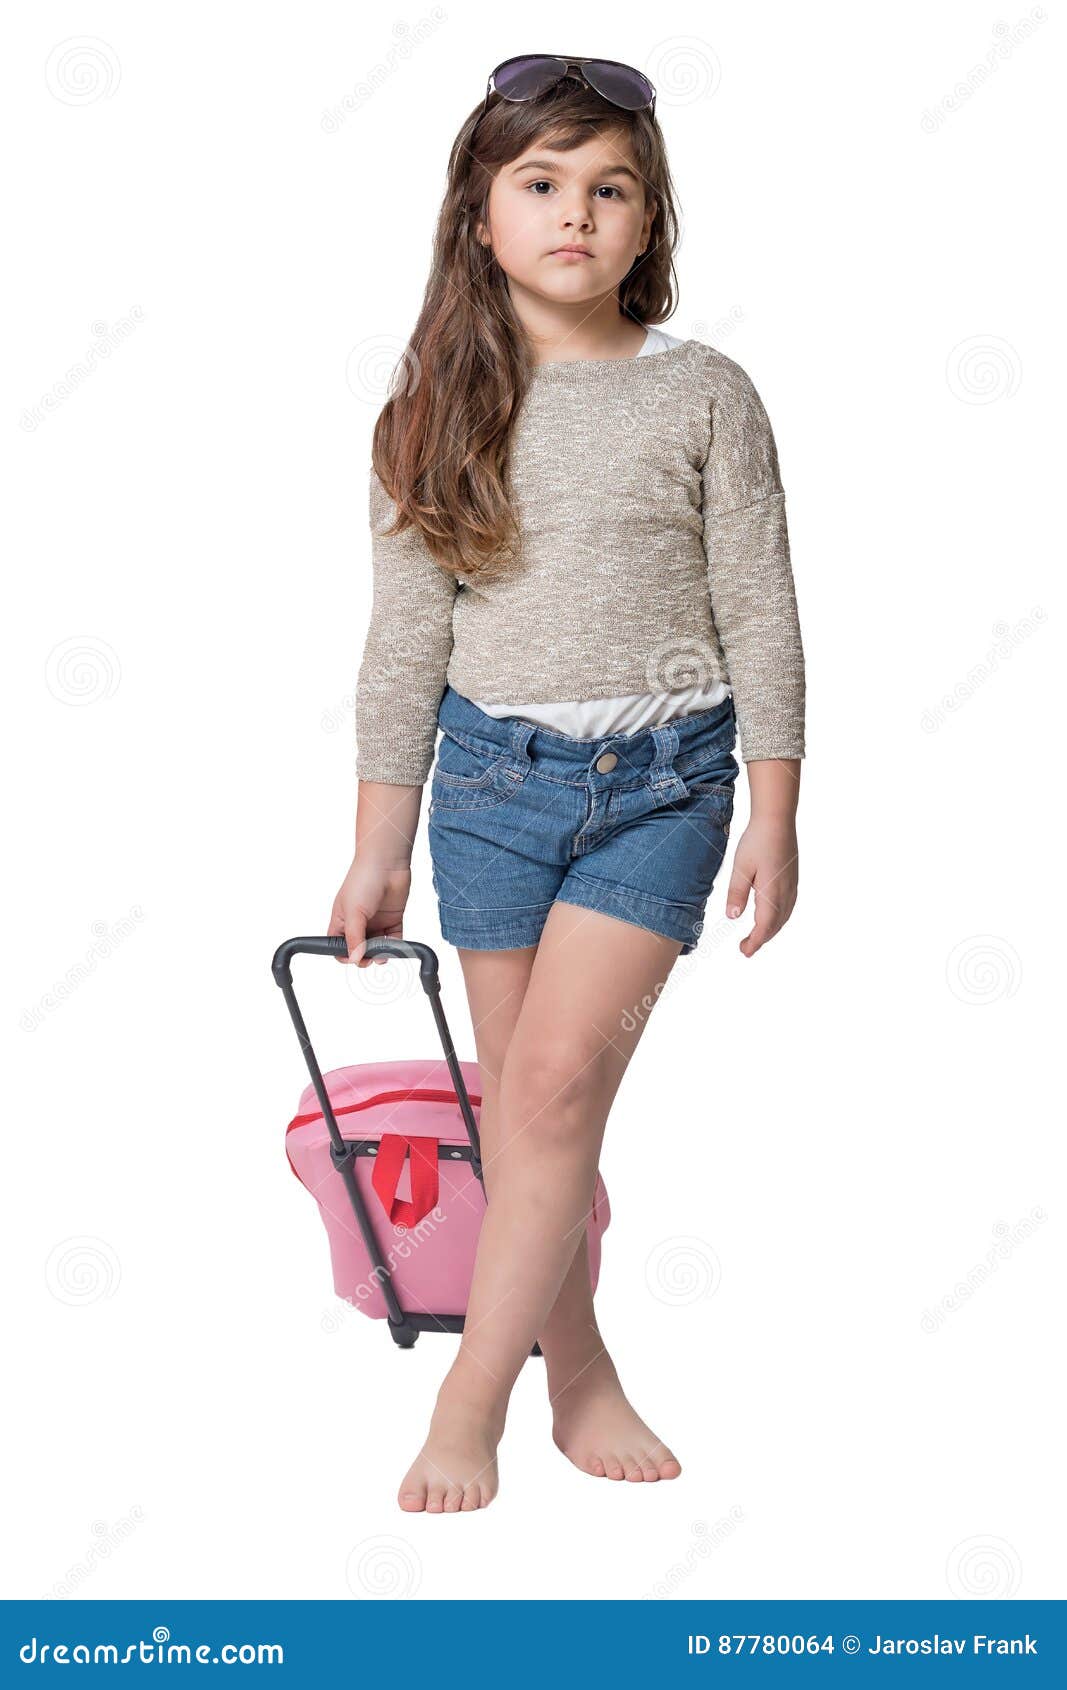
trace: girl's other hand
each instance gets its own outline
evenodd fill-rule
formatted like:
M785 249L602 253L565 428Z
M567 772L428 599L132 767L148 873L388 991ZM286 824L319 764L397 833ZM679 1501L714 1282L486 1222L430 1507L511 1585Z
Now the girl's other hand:
M744 913L750 889L754 892L754 928L740 943L739 948L744 955L751 956L786 923L796 903L798 884L798 849L795 822L793 816L771 816L763 818L753 814L737 845L727 895L726 912L729 919L737 919Z
M410 893L411 871L409 866L362 861L358 850L333 904L328 931L330 935L345 935L349 956L337 958L343 963L354 963L359 967L384 963L388 958L364 958L363 953L367 939L375 937L402 938L403 913Z

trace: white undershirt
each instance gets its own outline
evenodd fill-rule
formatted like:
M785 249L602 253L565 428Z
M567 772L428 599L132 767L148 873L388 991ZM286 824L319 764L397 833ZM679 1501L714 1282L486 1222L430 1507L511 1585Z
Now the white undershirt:
M718 682L706 687L697 685L660 693L564 702L501 704L470 700L479 708L492 717L517 716L577 739L594 739L620 732L627 733L662 724L674 717L711 709L731 693L728 683ZM648 325L646 339L637 356L652 355L682 344L680 340Z

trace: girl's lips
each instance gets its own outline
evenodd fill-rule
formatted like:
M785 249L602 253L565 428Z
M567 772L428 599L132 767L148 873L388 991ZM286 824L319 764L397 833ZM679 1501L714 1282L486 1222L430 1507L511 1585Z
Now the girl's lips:
M588 259L593 256L588 253L565 249L556 249L549 255L560 257L566 259Z

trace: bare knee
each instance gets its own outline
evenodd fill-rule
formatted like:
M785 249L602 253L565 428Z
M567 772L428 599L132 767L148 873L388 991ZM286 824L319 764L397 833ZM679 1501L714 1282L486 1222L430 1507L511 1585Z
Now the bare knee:
M566 1039L554 1040L550 1049L509 1049L500 1078L498 1097L501 1122L508 1143L520 1135L530 1149L572 1148L577 1150L587 1146L591 1132L599 1136L604 1123L601 1118L604 1083L604 1064L600 1052Z

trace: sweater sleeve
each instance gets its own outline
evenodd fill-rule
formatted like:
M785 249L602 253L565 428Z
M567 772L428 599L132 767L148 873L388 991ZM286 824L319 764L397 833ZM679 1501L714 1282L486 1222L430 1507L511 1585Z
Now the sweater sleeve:
M424 785L432 766L437 733L437 714L453 644L452 613L459 582L436 565L417 526L391 537L382 532L393 522L395 507L372 466L370 477L369 513L372 538L373 604L356 687L357 779L414 786Z
M769 419L752 381L739 365L722 357L711 409L711 442L703 473L704 538L713 619L723 647L733 693L742 761L805 757L805 666L777 450Z

